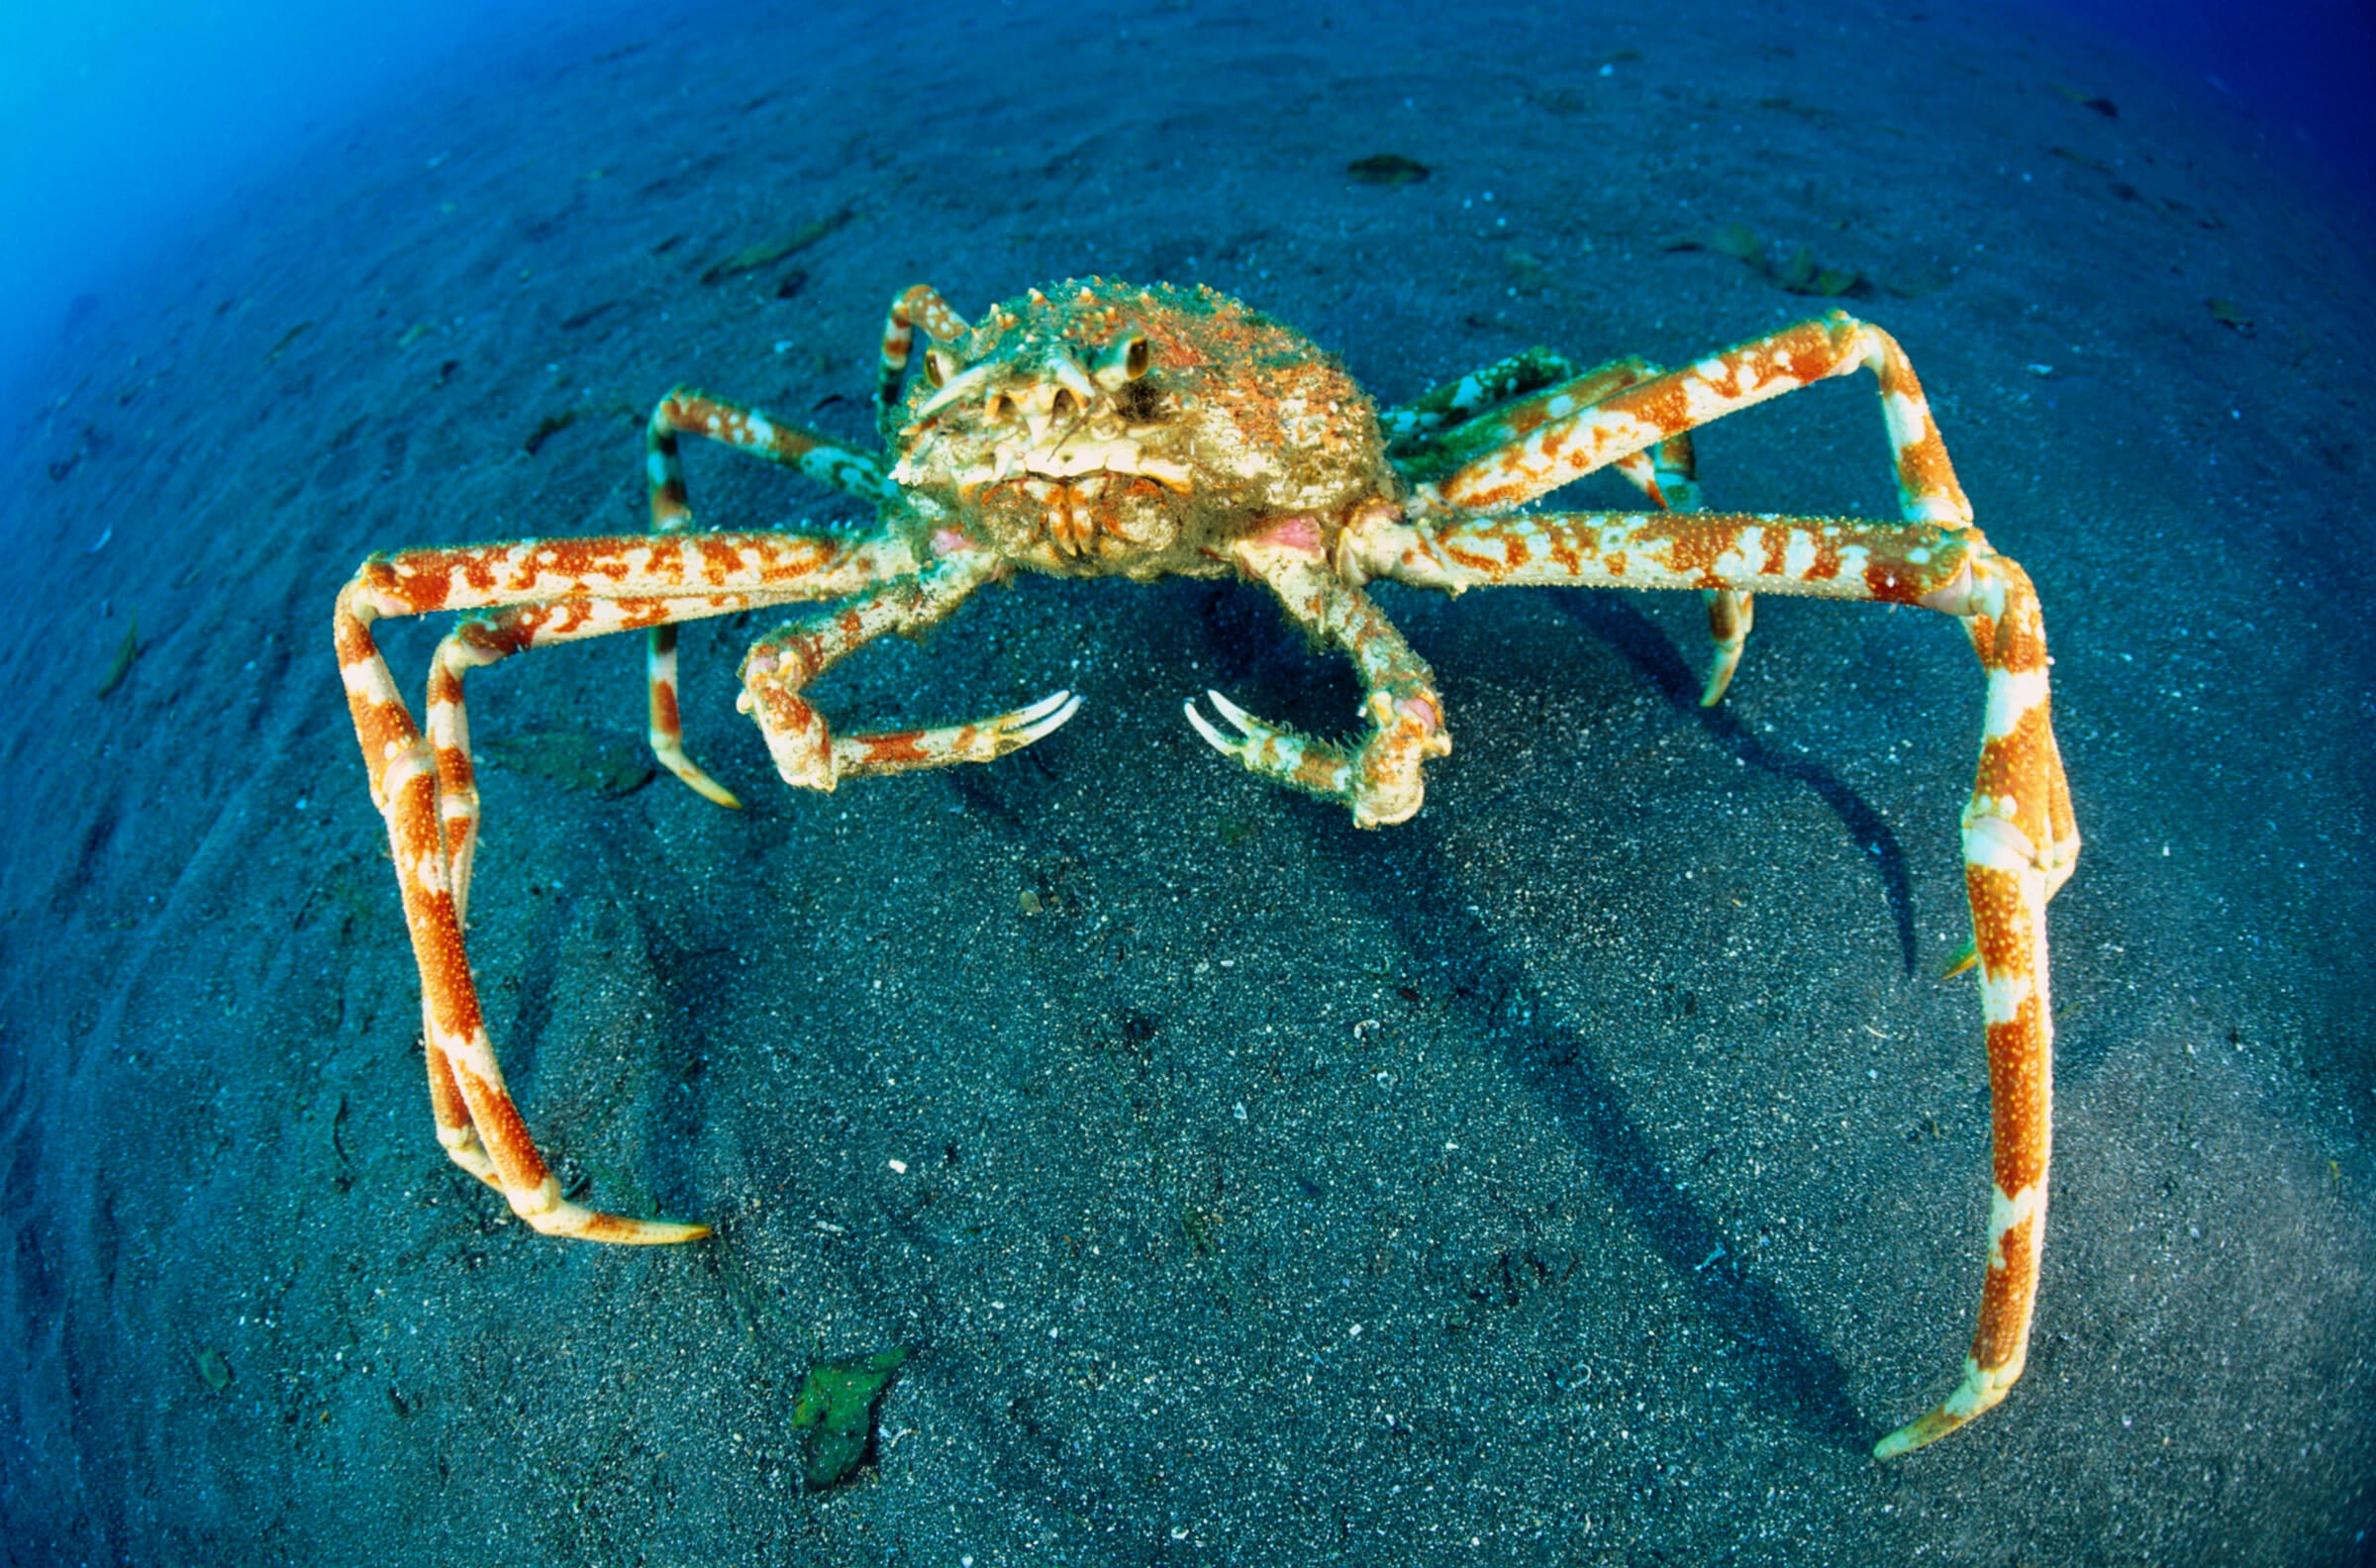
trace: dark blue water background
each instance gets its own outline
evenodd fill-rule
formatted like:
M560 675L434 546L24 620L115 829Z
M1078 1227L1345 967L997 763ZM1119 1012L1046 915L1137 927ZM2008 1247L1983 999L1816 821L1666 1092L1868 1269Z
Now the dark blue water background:
M295 150L353 135L379 110L451 74L512 63L529 70L552 28L597 26L604 6L546 0L409 0L396 6L322 9L278 0L229 0L202 8L166 0L94 0L85 4L27 8L10 26L10 49L0 52L0 190L7 191L8 244L0 248L0 386L42 373L78 320L143 278L152 263L275 175ZM2376 0L2042 0L2038 9L2078 20L2232 101L2243 135L2258 131L2275 160L2337 179L2337 200L2376 204ZM904 25L930 28L922 6L908 11Z

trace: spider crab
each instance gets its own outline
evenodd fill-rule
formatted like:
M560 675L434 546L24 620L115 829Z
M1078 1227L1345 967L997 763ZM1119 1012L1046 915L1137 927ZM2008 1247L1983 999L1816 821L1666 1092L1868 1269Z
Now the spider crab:
M1991 1074L1994 1194L1978 1325L1960 1383L1938 1406L1881 1440L1883 1457L1927 1444L1996 1404L2023 1370L2038 1276L2050 1138L2050 1017L2044 906L2071 871L2079 843L2049 717L2046 651L2038 603L2024 570L1982 539L1908 359L1886 333L1836 312L1666 371L1630 357L1583 373L1558 354L1531 349L1384 412L1307 339L1217 292L1090 279L1006 301L969 327L929 287L910 288L890 309L879 355L879 456L686 388L662 398L647 426L650 534L405 550L367 560L338 598L334 633L352 717L390 842L421 979L432 1108L444 1147L541 1232L619 1242L677 1242L708 1234L706 1225L615 1217L566 1200L505 1088L470 972L463 935L478 812L463 701L464 672L537 645L647 630L651 745L669 770L714 801L739 804L686 755L677 714L676 625L780 604L836 601L760 638L742 665L742 696L785 782L820 791L858 776L990 760L1044 737L1078 710L1068 693L974 721L893 733L836 735L802 694L815 675L877 637L930 627L983 586L1023 570L1074 577L1246 576L1267 587L1293 622L1349 657L1364 692L1356 737L1309 738L1255 718L1216 691L1186 716L1206 741L1255 774L1343 804L1363 828L1402 822L1421 809L1423 764L1450 747L1432 672L1363 591L1380 578L1446 591L1529 584L1689 588L1705 593L1717 655L1703 701L1717 701L1738 661L1755 590L1924 606L1960 620L1986 677L1977 783L1961 818L1967 893ZM1724 514L1699 510L1690 432L1708 422L1828 377L1872 373L1895 453L1902 522ZM878 523L863 533L694 532L677 450L684 437L704 437L878 505ZM369 630L378 617L470 611L436 649L423 734L408 711ZM1603 466L1634 482L1648 509L1617 514L1517 510ZM928 335L921 378L908 376L918 327Z

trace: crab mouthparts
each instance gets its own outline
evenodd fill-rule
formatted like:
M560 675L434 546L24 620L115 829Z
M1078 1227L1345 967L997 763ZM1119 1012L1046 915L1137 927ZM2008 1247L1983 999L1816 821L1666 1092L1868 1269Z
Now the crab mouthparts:
M1151 499L1152 478L1144 474L1101 468L1060 478L1027 470L1013 485L1042 511L1041 536L1061 555L1078 559L1130 548L1144 542L1134 538L1145 521L1137 508L1113 506L1138 489L1140 499Z
M1192 486L1185 465L1145 453L1137 441L1126 437L1103 440L1074 438L1053 444L1034 446L1018 441L1001 441L994 446L991 461L963 477L968 484L994 484L1021 477L1036 495L1040 490L1029 481L1050 481L1089 498L1103 493L1108 480L1144 477L1177 494L1187 494Z

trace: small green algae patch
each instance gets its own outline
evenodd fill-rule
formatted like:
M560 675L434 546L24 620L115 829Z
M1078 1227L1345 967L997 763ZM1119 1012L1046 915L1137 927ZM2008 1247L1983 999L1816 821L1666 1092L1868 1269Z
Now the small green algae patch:
M1794 294L1831 298L1846 295L1870 295L1873 282L1857 271L1818 263L1808 245L1799 245L1788 260L1777 264L1768 257L1762 240L1744 224L1725 222L1665 244L1668 250L1706 250L1734 258L1771 284ZM1883 282L1895 292L1908 292Z
M803 1471L806 1487L813 1492L842 1482L862 1459L872 1435L874 1405L910 1352L903 1346L870 1355L817 1363L809 1369L793 1405L792 1425L803 1433Z
M702 274L701 281L705 286L767 265L815 244L849 223L855 214L853 209L845 208L830 216L814 221L777 238L750 245L719 260Z
M1218 1252L1221 1217L1212 1211L1183 1202L1180 1212L1181 1233L1193 1257L1209 1257Z
M136 618L131 618L127 630L96 692L98 698L105 698L119 686L127 676L140 650Z
M1387 186L1400 186L1418 182L1429 177L1431 170L1418 160L1396 153L1380 153L1354 160L1345 167L1355 182Z
M618 798L640 788L657 773L646 752L623 737L614 735L591 736L557 732L527 735L487 741L482 748L502 765L515 771L606 798Z

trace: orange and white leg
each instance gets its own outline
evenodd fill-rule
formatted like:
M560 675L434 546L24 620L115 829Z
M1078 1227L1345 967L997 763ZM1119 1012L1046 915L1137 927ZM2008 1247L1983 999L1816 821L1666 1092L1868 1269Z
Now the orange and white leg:
M915 329L920 326L935 343L950 343L970 331L967 325L935 289L920 283L901 293L888 311L879 353L875 402L878 424L886 441L890 440L892 411L897 407L913 350ZM927 365L937 387L945 377L940 367Z
M1467 423L1488 410L1547 386L1571 380L1577 375L1575 364L1565 356L1538 345L1498 360L1449 383L1434 388L1407 403L1379 410L1380 425L1388 440L1389 458L1399 455L1400 449L1431 434Z
M1599 468L1671 443L1694 428L1824 379L1866 369L1874 374L1895 457L1901 515L1910 522L1968 527L1972 517L1914 370L1897 343L1881 330L1835 311L1669 371L1646 374L1640 360L1626 360L1502 408L1441 440L1432 459L1441 499L1475 510L1498 511L1530 501ZM1701 702L1712 706L1729 686L1751 623L1748 598L1711 592L1707 599L1717 658ZM1689 511L1697 501L1652 490L1662 504Z
M1990 1067L1993 1138L1989 1251L1977 1327L1958 1387L1933 1409L1886 1435L1875 1447L1876 1457L1894 1457L1936 1440L1999 1403L2024 1370L2039 1282L2051 1144L2052 1023L2044 908L2074 867L2079 844L2060 759L2050 727L2046 645L2035 592L2019 566L2005 556L1977 556L1963 603L1938 605L1962 617L1987 676L1984 728L1976 785L1962 820L1962 837Z
M913 634L941 620L998 571L997 563L985 554L947 556L914 575L884 584L847 603L780 629L753 645L741 670L744 688L737 706L757 723L783 780L798 787L830 792L843 779L995 759L1040 738L1066 723L1078 711L1079 699L1068 692L1057 692L1025 708L962 724L907 731L837 736L801 692L811 680L862 645L887 633Z
M1866 370L1874 374L1895 456L1901 514L1907 521L1968 527L1972 516L1911 364L1889 334L1838 311L1612 390L1555 387L1494 412L1490 418L1505 435L1499 441L1482 440L1436 486L1442 500L1473 510L1498 511L1517 506L1631 454L1743 409L1832 377Z
M515 1212L541 1232L632 1243L674 1242L707 1234L706 1225L625 1219L564 1200L504 1084L471 976L452 848L475 837L476 807L448 816L442 799L446 768L473 795L456 666L434 674L435 699L453 710L446 745L435 749L414 722L370 631L377 619L443 611L550 609L542 624L526 613L503 623L483 650L640 629L659 618L705 616L743 596L770 601L852 592L905 554L904 544L756 534L657 539L641 536L410 551L367 561L340 594L333 628L344 682L375 802L384 817L421 982L429 1083L441 1141L457 1164L501 1190Z
M1974 1342L1961 1386L1934 1410L1884 1438L1875 1453L1887 1458L1934 1440L1997 1403L2022 1371L2035 1299L2044 1220L2051 1120L2051 1028L2044 908L2074 866L2079 844L2050 718L2045 640L2035 594L2018 564L1994 552L1975 530L1942 524L1873 525L1848 519L1668 514L1508 514L1425 530L1402 523L1371 525L1353 541L1355 556L1369 573L1451 590L1494 585L1583 585L1773 591L1923 606L1961 618L1986 675L1984 722L1975 788L1963 816L1963 847L1990 1065L1995 1180L1988 1268Z
M819 434L778 421L760 411L682 387L670 391L655 407L646 425L646 474L650 527L657 533L678 533L694 527L679 451L680 437L701 437L777 465L793 468L822 484L860 499L879 503L896 493L878 459ZM654 627L647 640L648 736L655 757L675 776L717 804L739 809L740 802L687 755L683 745L675 627Z
M1546 406L1587 409L1617 391L1659 374L1658 367L1638 356L1627 356L1578 373L1564 357L1542 349L1533 349L1494 363L1460 381L1435 389L1413 403L1381 412L1391 462L1413 483L1436 484L1478 460L1512 449L1547 421Z
M1451 749L1432 672L1360 587L1332 567L1311 520L1294 518L1236 547L1240 568L1269 587L1295 622L1314 637L1333 643L1349 655L1363 688L1362 710L1369 732L1361 743L1350 747L1305 736L1253 717L1216 691L1206 693L1230 729L1225 731L1203 715L1192 701L1184 707L1189 722L1210 744L1261 776L1350 807L1356 826L1366 828L1405 821L1419 811L1424 795L1423 764Z
M1518 448L1550 418L1549 407L1573 410L1595 407L1615 393L1662 374L1656 366L1634 355L1578 374L1564 357L1536 348L1512 356L1380 417L1389 435L1388 455L1406 477L1421 483L1442 480L1479 461ZM1612 457L1610 464L1657 507L1693 512L1701 507L1694 450L1688 430L1678 430L1650 446ZM1701 706L1713 706L1727 689L1739 663L1751 624L1750 596L1724 590L1705 592L1713 651L1712 669L1704 685Z
M1616 459L1611 465L1662 508L1679 512L1696 512L1704 510L1696 470L1696 449L1690 433L1678 433L1648 449ZM1723 696L1738 668L1753 622L1753 596L1747 592L1708 587L1701 591L1708 623L1712 659L1699 701L1701 707L1713 707Z
M463 676L525 650L644 628L668 631L687 622L781 605L814 595L755 592L678 598L601 600L573 599L519 606L463 620L442 639L433 657L426 704L427 728L440 778L440 809L458 918L465 924L480 802L470 755Z

